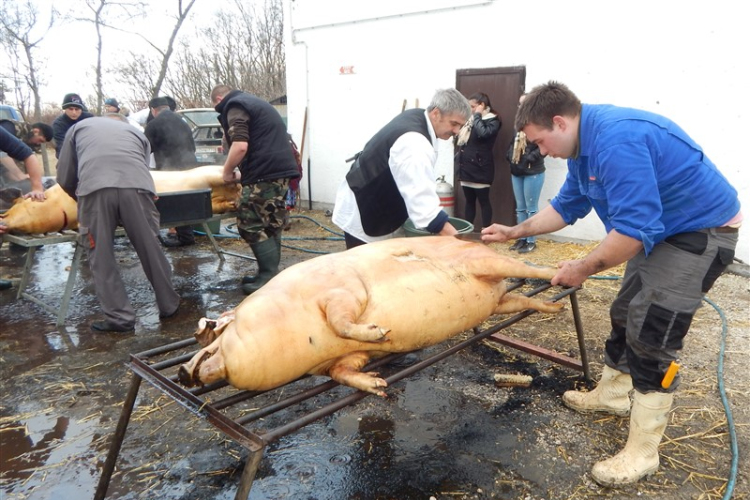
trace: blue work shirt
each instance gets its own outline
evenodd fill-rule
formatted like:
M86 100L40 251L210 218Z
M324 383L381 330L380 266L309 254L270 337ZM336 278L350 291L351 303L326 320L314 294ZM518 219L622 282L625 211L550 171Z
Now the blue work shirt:
M0 127L0 151L7 153L11 157L19 161L23 161L34 153L31 148L15 136L2 127Z
M594 209L608 232L613 230L642 242L647 255L655 245L671 235L724 225L738 213L740 208L737 192L692 139L672 121L654 113L609 105L584 105L582 109L579 133L579 152L577 157L568 159L568 172L566 180L551 204L567 224L572 224Z

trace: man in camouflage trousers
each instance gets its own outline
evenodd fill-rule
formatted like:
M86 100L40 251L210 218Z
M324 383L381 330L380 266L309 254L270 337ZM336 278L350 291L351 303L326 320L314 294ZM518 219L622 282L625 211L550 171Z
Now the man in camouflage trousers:
M238 228L240 236L249 244L257 260L258 271L256 275L242 277L242 288L244 293L251 294L259 289L279 272L282 232L288 218L285 203L285 198L290 180L300 176L286 128L276 109L264 100L225 85L218 85L212 90L211 98L219 117L229 149L224 165L224 181L228 183L241 181L242 189L238 205ZM236 172L239 168L239 179Z

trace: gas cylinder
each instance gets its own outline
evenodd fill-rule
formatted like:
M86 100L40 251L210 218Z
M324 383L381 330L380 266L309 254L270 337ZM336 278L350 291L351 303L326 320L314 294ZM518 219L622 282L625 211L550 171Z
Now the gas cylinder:
M455 199L453 186L445 180L445 176L443 175L436 179L437 183L436 190L440 200L440 205L444 211L448 214L449 218L454 216Z

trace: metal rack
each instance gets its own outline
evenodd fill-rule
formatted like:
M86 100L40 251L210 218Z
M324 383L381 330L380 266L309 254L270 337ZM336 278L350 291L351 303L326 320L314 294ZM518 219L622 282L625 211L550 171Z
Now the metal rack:
M187 389L177 383L177 370L180 365L190 360L195 353L196 340L188 339L129 356L129 367L133 374L132 379L95 495L94 500L104 500L115 467L140 387L141 381L145 380L197 416L204 419L228 437L246 448L249 453L234 500L244 500L248 497L265 448L271 443L315 421L371 395L367 392L355 391L277 427L254 432L247 426L338 387L338 383L331 380L306 388L293 387L299 380L269 391L241 391L231 388L224 380L198 388ZM590 375L576 293L579 288L565 288L552 297L553 302L569 296L577 335L580 359L575 359L538 346L502 335L498 332L536 313L532 310L523 311L484 330L474 329L474 335L386 378L386 382L390 385L484 339L495 341L576 370L582 371L586 379L590 380ZM389 354L369 364L362 371L370 371L401 357L405 353ZM249 413L232 416L232 407L251 400L255 409ZM278 394L269 405L261 406L254 399L264 394ZM552 287L547 283L526 292L526 296L534 296ZM524 283L516 283L508 287L508 291L521 287Z
M40 235L21 235L3 234L1 239L28 249L21 278L16 296L17 299L24 298L37 304L57 318L56 325L59 327L63 326L66 318L74 284L76 279L84 247L80 242L78 233L72 230L64 230L58 233L52 233ZM65 290L61 299L59 306L55 307L26 291L29 284L35 256L39 247L47 245L54 245L62 243L74 243L75 247L68 274ZM167 224L162 224L161 228L194 225L202 226L214 250L223 263L225 254L251 259L255 257L233 253L223 250L218 244L208 224L227 218L236 217L236 212L213 215L211 218L205 219L171 222ZM115 236L125 236L125 230L120 228L116 231Z

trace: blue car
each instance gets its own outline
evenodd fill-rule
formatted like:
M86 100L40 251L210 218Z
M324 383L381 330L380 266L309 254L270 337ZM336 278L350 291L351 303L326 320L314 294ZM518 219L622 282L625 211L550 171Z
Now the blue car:
M8 119L18 121L23 121L21 115L17 109L12 106L6 105L0 105L0 120L4 119Z

